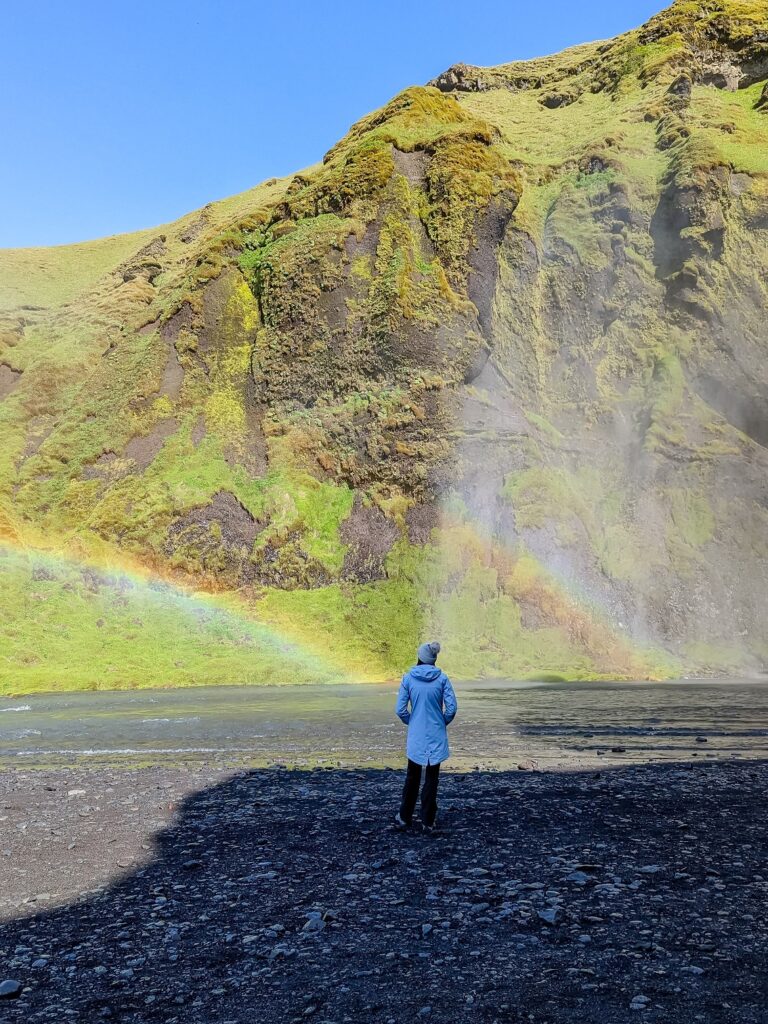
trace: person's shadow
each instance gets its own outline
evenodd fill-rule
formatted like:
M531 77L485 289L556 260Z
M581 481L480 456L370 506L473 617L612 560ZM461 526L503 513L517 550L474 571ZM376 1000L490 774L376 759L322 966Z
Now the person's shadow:
M675 1022L768 1022L767 884L764 797L768 768L765 762L651 766L594 772L443 774L439 799L444 833L435 837L391 829L402 779L390 770L251 771L189 797L173 825L158 838L155 859L102 894L0 927L0 979L18 979L25 988L19 999L0 1000L0 1019L30 1022L155 1022L193 1024L324 1022L607 1022L634 1019Z

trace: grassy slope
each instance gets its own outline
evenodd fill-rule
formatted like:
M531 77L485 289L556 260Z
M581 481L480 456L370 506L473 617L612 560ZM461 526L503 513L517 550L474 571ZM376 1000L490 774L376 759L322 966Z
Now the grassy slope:
M25 306L53 308L72 303L78 296L93 289L120 265L159 235L165 235L170 239L172 257L181 258L184 248L179 237L205 213L207 229L224 226L230 221L247 215L281 193L285 187L286 179L273 179L247 191L210 204L201 211L190 213L173 223L130 233L63 246L7 249L0 249L0 311L13 311Z
M45 307L60 306L73 300L84 290L93 286L106 273L138 250L151 239L153 231L146 230L117 236L72 245L49 248L0 249L0 310L13 310L22 306Z
M0 625L0 695L45 691L260 683L280 684L344 680L344 673L307 650L285 641L277 632L255 623L236 604L184 592L159 582L145 582L120 572L106 572L34 553L26 554L0 546L0 569L3 581L3 616Z

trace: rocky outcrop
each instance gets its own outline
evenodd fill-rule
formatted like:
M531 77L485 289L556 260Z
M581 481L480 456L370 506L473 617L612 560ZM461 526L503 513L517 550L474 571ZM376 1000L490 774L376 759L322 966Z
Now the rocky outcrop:
M477 92L491 88L490 84L484 79L484 69L460 63L452 66L428 83L443 92Z

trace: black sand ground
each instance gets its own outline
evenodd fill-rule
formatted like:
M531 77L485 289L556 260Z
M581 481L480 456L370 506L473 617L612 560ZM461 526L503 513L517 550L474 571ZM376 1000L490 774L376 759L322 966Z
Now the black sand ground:
M441 790L442 835L398 834L389 827L401 779L392 771L266 770L231 775L163 769L10 773L0 777L0 980L18 981L22 995L0 1000L2 1021L203 1024L391 1022L585 1022L768 1022L768 875L765 809L767 762L629 767L589 773L446 773Z

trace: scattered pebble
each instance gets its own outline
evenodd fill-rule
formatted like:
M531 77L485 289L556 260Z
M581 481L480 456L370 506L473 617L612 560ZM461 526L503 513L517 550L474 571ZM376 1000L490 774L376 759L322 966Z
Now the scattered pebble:
M21 995L23 988L21 982L12 979L8 979L0 982L0 999L16 999Z
M69 1020L226 1024L256 1014L276 1024L435 1020L460 1024L512 1020L565 1024L618 1019L617 1013L681 1024L728 999L723 1019L749 1020L755 1006L768 1003L768 882L762 809L768 766L759 761L709 764L628 766L604 770L444 773L439 794L443 835L429 840L417 829L399 834L390 824L402 774L384 770L293 771L289 770L148 769L45 771L0 775L4 859L0 879L0 952L18 1019L31 1024L65 1024ZM93 813L81 817L82 802L67 796L76 787L86 790Z

